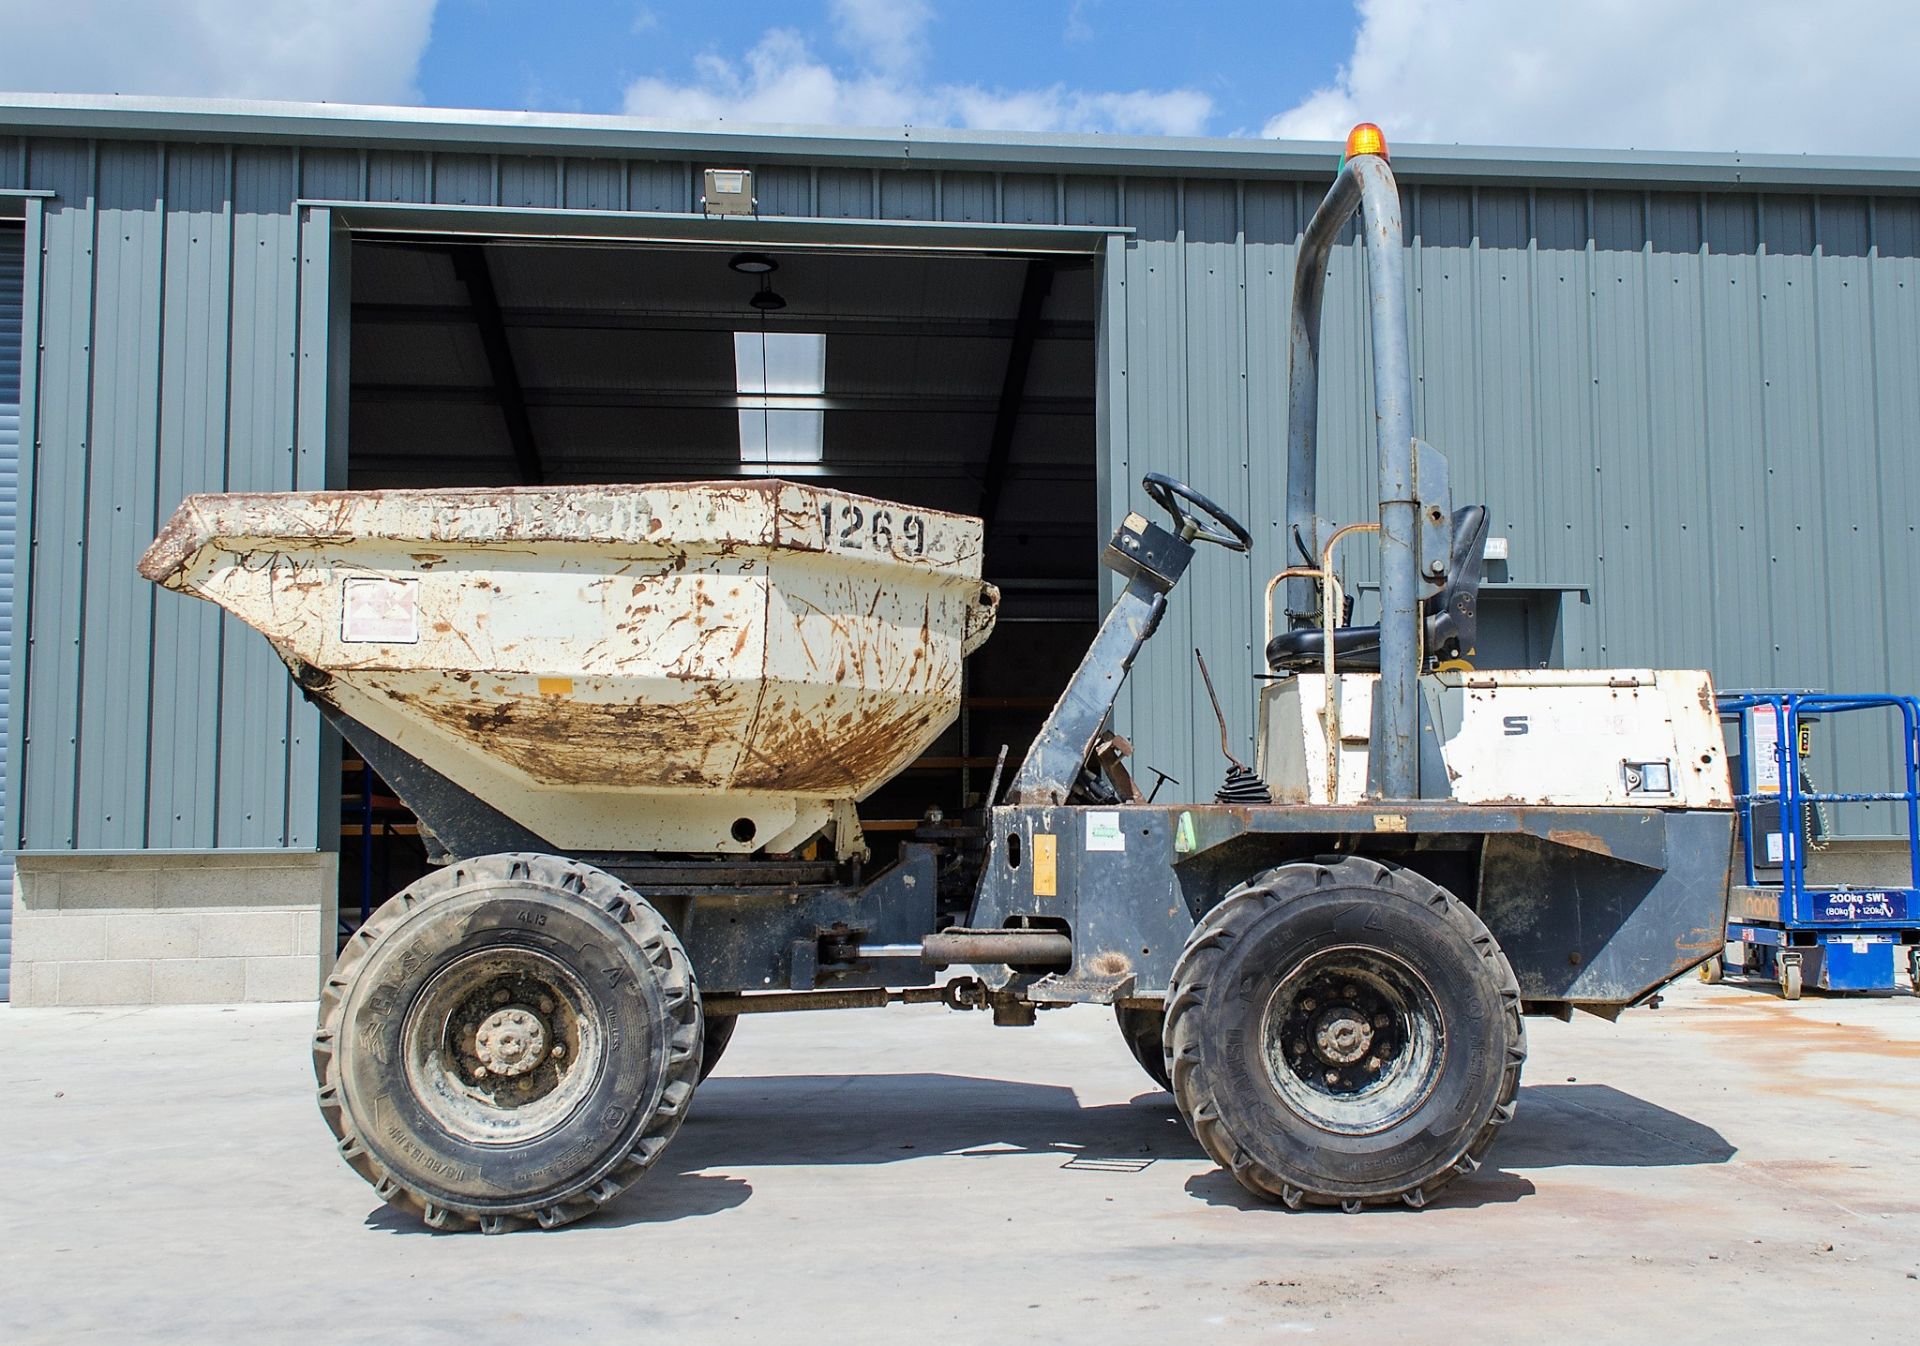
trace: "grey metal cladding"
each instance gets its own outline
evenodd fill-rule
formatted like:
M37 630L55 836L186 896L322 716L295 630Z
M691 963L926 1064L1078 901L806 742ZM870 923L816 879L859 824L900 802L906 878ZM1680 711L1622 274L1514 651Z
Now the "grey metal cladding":
M20 455L25 230L14 224L0 224L0 648L12 649L13 638L18 486ZM14 872L11 854L0 848L0 1003L9 1000ZM13 669L11 659L0 670L0 744L12 747L6 733L13 703ZM10 814L4 784L0 782L0 817Z
M10 840L27 849L322 845L316 721L263 641L204 605L165 600L134 577L131 557L185 492L319 484L299 437L317 423L298 354L326 325L301 309L302 226L295 198L679 212L694 210L703 165L751 165L766 215L1126 226L1134 235L1110 244L1099 373L1102 513L1108 522L1143 504L1137 479L1151 469L1180 475L1248 521L1257 536L1252 561L1205 549L1117 711L1141 765L1171 772L1188 798L1209 795L1222 768L1191 652L1206 651L1237 741L1249 745L1265 578L1290 560L1280 526L1286 331L1296 237L1326 180L1304 156L1200 146L1184 179L1169 147L1008 140L999 165L948 137L929 159L815 138L566 140L489 145L464 131L429 149L388 128L356 142L339 123L307 144L0 136L0 184L50 190L34 284L39 330L32 485L31 663L15 746L27 743ZM1591 165L1605 186L1582 186L1566 160L1422 150L1408 157L1406 204L1417 430L1449 455L1456 500L1486 499L1515 584L1571 584L1559 621L1567 663L1706 665L1725 686L1789 683L1871 691L1910 688L1920 654L1914 621L1920 554L1920 199L1911 165L1769 162L1764 191L1742 185L1743 163L1626 156ZM1326 301L1321 512L1342 521L1372 517L1374 472L1361 274L1349 244L1335 252ZM1362 539L1343 553L1352 582L1374 576ZM1885 748L1844 740L1871 764Z

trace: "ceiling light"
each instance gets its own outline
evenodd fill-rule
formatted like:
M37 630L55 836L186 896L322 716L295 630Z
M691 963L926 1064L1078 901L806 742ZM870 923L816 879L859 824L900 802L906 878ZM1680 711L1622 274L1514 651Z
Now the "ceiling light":
M771 312L784 309L786 304L785 298L768 287L763 287L751 296L748 302L754 308L762 312Z
M771 257L758 253L740 253L729 259L728 266L736 272L751 275L762 275L778 270L778 263Z

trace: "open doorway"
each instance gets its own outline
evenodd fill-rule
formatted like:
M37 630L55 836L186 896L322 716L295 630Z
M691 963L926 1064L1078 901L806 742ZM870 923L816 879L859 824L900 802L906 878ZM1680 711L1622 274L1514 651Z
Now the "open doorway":
M985 578L1002 588L999 631L968 661L960 720L917 762L860 806L877 858L935 808L950 816L981 799L1003 743L1013 770L1092 637L1099 615L1095 384L1099 270L1093 257L795 248L762 249L381 235L353 241L348 476L350 489L481 485L622 483L787 475L910 505L977 515L986 520ZM349 751L342 782L341 912L349 921L423 872L426 859L412 818Z

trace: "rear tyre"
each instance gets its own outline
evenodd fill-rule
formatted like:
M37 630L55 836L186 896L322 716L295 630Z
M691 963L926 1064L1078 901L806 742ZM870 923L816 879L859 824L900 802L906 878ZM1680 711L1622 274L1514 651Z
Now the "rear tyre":
M1129 1050L1140 1066L1160 1089L1170 1091L1171 1083L1167 1068L1164 1041L1165 1014L1163 1010L1115 1005L1115 1011L1120 1031Z
M383 905L351 940L324 987L313 1052L321 1109L346 1160L389 1204L415 1212L432 1228L500 1232L523 1220L551 1228L578 1219L617 1197L655 1161L682 1122L701 1068L702 1012L686 955L663 919L621 882L590 866L538 854L504 854L460 862L426 876Z
M1291 1207L1401 1203L1418 1208L1455 1177L1472 1172L1514 1110L1525 1046L1517 981L1498 945L1477 916L1443 889L1412 871L1355 856L1334 856L1274 868L1235 889L1194 928L1172 975L1166 1034L1174 1095L1194 1134L1210 1154L1251 1192Z
M700 1068L698 1074L698 1080L704 1082L720 1061L736 1029L739 1016L735 1015L705 1017Z
M1801 964L1797 961L1783 962L1780 967L1780 983L1783 998L1790 1001L1797 1001L1802 997L1803 987Z

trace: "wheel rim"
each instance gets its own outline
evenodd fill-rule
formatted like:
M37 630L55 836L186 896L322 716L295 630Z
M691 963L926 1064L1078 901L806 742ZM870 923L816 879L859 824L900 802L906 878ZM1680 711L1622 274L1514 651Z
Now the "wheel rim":
M468 954L434 973L415 998L403 1028L406 1075L411 1091L428 1114L452 1135L477 1144L512 1145L536 1139L566 1122L590 1093L605 1064L605 1039L584 986L566 967L538 950L506 945Z
M1445 1035L1436 997L1423 977L1408 962L1380 950L1356 946L1340 946L1311 954L1282 977L1266 1007L1260 1041L1269 1078L1280 1095L1297 1112L1323 1130L1348 1135L1367 1135L1386 1130L1413 1113L1434 1090L1445 1058Z

